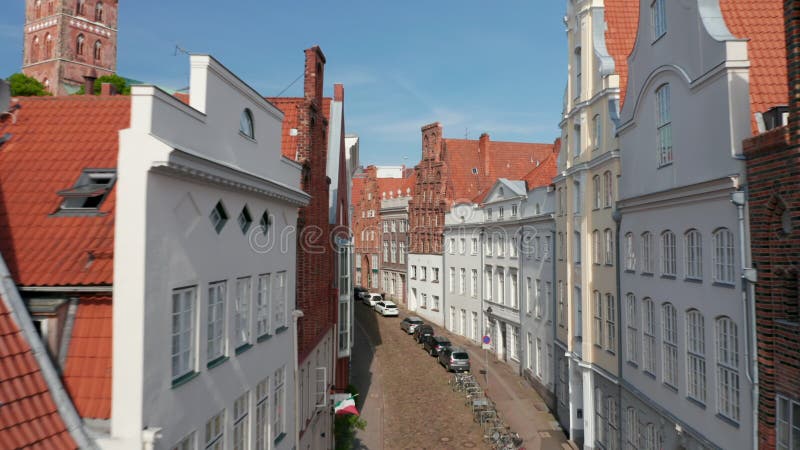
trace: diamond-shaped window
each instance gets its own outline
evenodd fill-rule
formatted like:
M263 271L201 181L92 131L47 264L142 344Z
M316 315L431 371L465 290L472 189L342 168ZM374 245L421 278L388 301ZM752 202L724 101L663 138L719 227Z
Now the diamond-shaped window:
M263 234L266 235L272 222L268 210L265 210L261 217L259 224L260 224L262 231Z
M246 234L252 223L253 222L252 217L246 205L245 205L238 217L238 223L241 230L243 234Z
M209 217L216 232L219 234L224 227L228 219L228 215L223 204L220 199L211 212Z

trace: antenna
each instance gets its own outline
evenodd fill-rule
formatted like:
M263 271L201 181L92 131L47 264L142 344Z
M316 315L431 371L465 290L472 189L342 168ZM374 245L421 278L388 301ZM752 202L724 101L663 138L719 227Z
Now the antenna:
M465 140L468 140L469 138L469 133L468 128L465 127Z
M279 97L295 84L298 80L304 76L304 73L302 73L285 88L281 91L274 97Z
M181 47L180 45L176 44L175 47L173 56L177 56L179 52L180 53L187 55L190 55L190 52Z

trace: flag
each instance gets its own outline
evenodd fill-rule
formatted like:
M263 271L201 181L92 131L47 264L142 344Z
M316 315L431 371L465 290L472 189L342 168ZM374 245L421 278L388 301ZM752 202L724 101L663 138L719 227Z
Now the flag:
M340 401L334 405L334 410L335 414L350 414L359 415L358 411L357 411L354 398L351 396L346 399Z

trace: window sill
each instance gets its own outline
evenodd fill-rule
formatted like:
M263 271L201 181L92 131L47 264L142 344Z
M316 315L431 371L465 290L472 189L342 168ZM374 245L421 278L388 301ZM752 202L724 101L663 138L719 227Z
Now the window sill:
M431 311L436 312L440 312L440 310L436 308L432 308Z
M731 426L736 428L740 428L740 424L732 419L729 418L717 412L716 416L717 418Z
M219 357L218 357L210 361L206 364L207 369L212 369L222 364L227 361L228 361L229 357L224 355Z
M675 275L663 274L659 277L663 279L675 280L676 278L676 276Z
M286 433L281 432L273 441L275 445L279 444L286 436Z
M281 334L289 329L287 326L282 326L275 329L275 335Z
M657 168L657 169L661 169L672 165L674 163L671 161L667 161L669 162L660 163Z
M614 266L613 263L605 263L604 265L607 267L612 267Z
M626 361L627 364L632 367L638 369L638 367L639 367L637 363L633 361Z
M704 410L706 409L706 405L700 401L694 398L687 396L686 399L687 400L691 403L700 408Z
M677 387L670 384L666 382L662 382L663 386L669 390L674 392L676 394L679 392Z
M269 340L272 336L271 334L267 333L262 335L257 338L257 343L260 343Z
M697 284L702 284L703 282L703 280L699 278L695 278L685 277L684 280L685 282Z
M646 370L643 370L643 374L653 379L654 380L656 379L656 375L653 373Z
M240 136L245 139L254 143L257 143L256 139L253 139L255 138L249 136L240 130L239 133Z
M649 272L641 272L641 276L650 277L654 277L654 274Z
M245 352L251 348L253 347L253 345L249 343L247 343L240 346L235 349L235 355L239 355Z
M616 357L616 352L615 350L607 349L606 348L606 352L612 356Z
M200 372L192 371L181 376L173 380L171 386L173 389L181 386L187 383L198 376Z
M732 283L716 281L712 282L712 286L726 288L733 289L737 286L736 285Z
M624 272L627 273L631 274L635 274L635 270L631 269L625 269Z
M655 37L651 43L651 45L653 45L660 40L666 35L666 32L663 33L659 35L660 36Z

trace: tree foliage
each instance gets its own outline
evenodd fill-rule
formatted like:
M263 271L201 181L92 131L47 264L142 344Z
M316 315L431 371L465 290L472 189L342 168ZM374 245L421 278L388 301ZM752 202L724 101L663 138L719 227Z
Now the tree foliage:
M42 83L32 77L27 76L21 73L14 73L6 79L10 84L12 96L46 96L51 95Z
M334 421L334 437L336 450L352 450L354 444L356 429L361 430L365 429L367 422L359 416L353 415L336 415ZM355 395L359 394L357 390L353 385L348 385L346 392Z
M130 87L125 79L115 74L110 75L105 75L100 77L95 80L93 89L94 95L99 95L101 91L101 87L103 83L109 83L113 85L117 93L124 95L130 95L131 88ZM81 95L85 94L85 89L82 85L76 93L76 95Z

